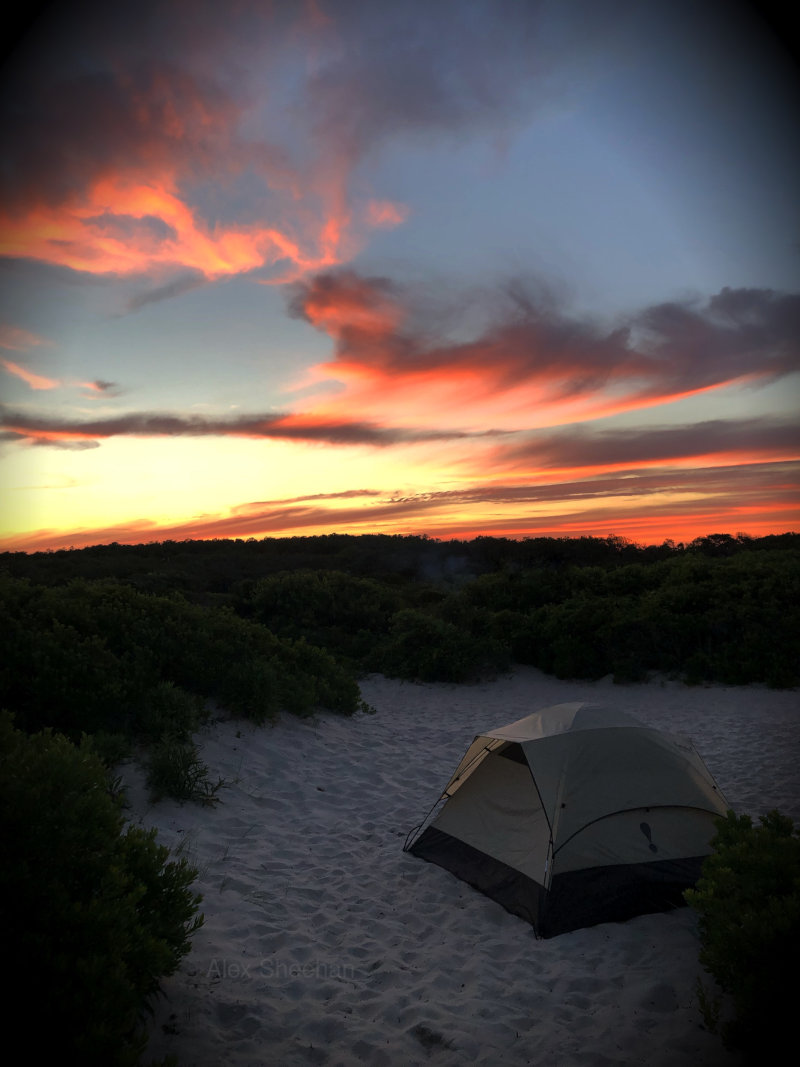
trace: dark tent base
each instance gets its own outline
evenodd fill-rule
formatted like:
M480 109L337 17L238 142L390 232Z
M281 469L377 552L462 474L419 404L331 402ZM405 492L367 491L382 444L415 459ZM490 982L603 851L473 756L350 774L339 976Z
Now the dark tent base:
M412 854L441 866L531 924L538 936L545 938L605 922L621 922L639 915L672 910L684 904L683 891L695 884L699 876L704 857L592 868L554 875L549 892L531 878L444 832L429 826L408 849Z
M412 854L441 866L499 903L510 912L537 926L545 891L542 886L529 877L452 836L433 827L428 827L412 845L409 850Z

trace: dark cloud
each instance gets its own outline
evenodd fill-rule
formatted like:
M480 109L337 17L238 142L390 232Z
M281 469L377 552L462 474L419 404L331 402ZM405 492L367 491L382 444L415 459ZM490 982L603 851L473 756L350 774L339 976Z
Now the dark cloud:
M323 274L296 284L289 300L290 315L301 317L336 338L336 357L400 374L458 367L484 367L505 383L540 374L554 368L582 369L587 383L604 381L613 368L634 370L640 366L634 353L626 354L627 329L604 331L595 325L562 315L549 298L515 283L498 292L480 295L491 305L494 322L481 334L469 342L451 343L442 338L431 339L413 305L413 295L385 277L363 277L350 269Z
M336 356L342 362L359 364L394 378L425 372L479 371L484 374L487 395L538 380L558 383L560 397L590 394L610 384L621 386L640 399L685 393L742 379L766 383L800 369L800 296L763 289L725 289L706 301L667 302L644 309L611 326L567 314L546 290L515 282L493 296L491 323L471 341L454 343L438 338L432 341L415 319L411 295L385 278L361 277L350 269L321 275L297 284L289 300L290 313L304 318L336 339Z
M112 437L178 437L229 436L276 439L335 444L385 446L406 443L462 439L487 435L392 427L386 428L364 422L340 420L308 419L286 415L242 415L227 419L214 419L206 417L137 412L103 419L78 420L35 415L0 407L0 423L5 431L40 444L59 444L71 440L100 440Z
M586 504L623 497L658 497L667 493L712 496L722 493L734 500L740 493L742 502L753 493L773 502L789 506L796 502L800 465L795 460L776 463L754 463L743 466L739 465L702 466L683 468L666 466L656 470L640 470L627 479L599 474L573 477L569 474L536 484L477 484L464 489L391 496L393 504L414 504L421 509L454 505L468 507L546 503L562 501L567 505L577 502Z
M444 0L405 0L404 4L364 3L359 0L320 0L319 7L329 21L316 37L322 47L305 95L319 136L344 148L350 158L357 158L393 136L457 137L480 130L495 134L566 87L555 79L556 68L586 72L593 52L621 25L629 4L617 0L601 5L573 0L568 20L555 21L555 5L545 0Z
M726 381L751 377L773 380L800 369L800 294L779 293L769 289L724 289L705 303L665 303L648 308L633 318L632 325L643 333L641 348L651 365L655 380L667 382L676 389L696 389Z
M208 283L206 278L200 271L193 271L182 275L168 283L134 295L127 301L126 308L128 312L137 311L148 305L171 299L201 287Z
M144 64L124 71L100 69L68 76L58 81L44 76L25 88L25 92L3 92L0 108L0 128L5 146L3 167L0 171L0 197L7 212L32 205L58 206L73 199L95 181L120 174L145 178L148 174L213 166L219 170L229 156L227 131L236 123L238 107L213 81L197 77L175 67Z
M587 0L574 0L569 19L554 18L555 5L547 0L405 0L404 4L365 3L361 0L283 0L277 4L247 0L224 6L209 0L124 0L114 5L63 0L45 11L5 71L0 102L0 134L4 148L0 180L0 201L10 216L77 205L98 182L121 178L126 183L156 179L207 224L278 224L293 240L313 228L307 216L338 217L339 229L351 221L346 207L354 169L363 156L395 135L496 135L553 93L551 74L565 64L575 67L620 25L621 0L599 6ZM91 244L93 226L117 237L134 228L142 258L149 244L170 239L169 219L127 210L119 188L106 214L100 209L93 223L82 217L81 241ZM53 243L50 262L67 262ZM30 254L46 262L48 249L37 247ZM318 261L337 261L330 249Z
M25 443L37 447L47 446L66 451L83 451L95 449L101 446L97 440L85 439L57 438L45 438L33 436L23 431L5 430L0 433L0 440L15 443Z
M503 463L521 461L544 469L565 467L597 467L621 465L633 466L675 462L684 459L722 454L759 455L767 454L787 456L800 455L800 426L793 422L777 421L765 417L735 420L713 420L687 425L639 428L607 431L577 427L544 435L532 435L530 439L501 449Z

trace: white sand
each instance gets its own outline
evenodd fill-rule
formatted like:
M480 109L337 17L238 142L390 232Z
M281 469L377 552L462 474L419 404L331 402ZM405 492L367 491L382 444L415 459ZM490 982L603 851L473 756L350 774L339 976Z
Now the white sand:
M149 1056L177 1055L181 1067L236 1065L354 1064L627 1065L706 1067L738 1063L702 1025L695 989L698 943L694 914L687 908L536 941L531 927L444 870L402 852L404 837L426 812L474 735L554 703L579 699L612 702L657 727L690 735L734 809L755 815L775 807L800 820L800 789L796 767L800 736L800 698L796 692L716 687L689 688L673 683L627 686L557 681L529 668L480 686L414 685L372 676L361 689L378 714L345 719L327 714L305 722L286 716L274 728L220 721L197 739L212 773L230 781L217 808L148 802L139 771L127 766L132 821L158 827L160 841L183 852L199 869L205 922L178 974L166 981L153 1023Z

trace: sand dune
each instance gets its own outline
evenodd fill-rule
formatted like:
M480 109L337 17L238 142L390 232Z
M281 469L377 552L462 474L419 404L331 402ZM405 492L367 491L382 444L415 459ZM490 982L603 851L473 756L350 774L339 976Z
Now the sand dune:
M423 817L474 734L556 702L585 699L614 703L654 726L690 735L734 809L756 815L774 807L800 820L800 788L796 768L800 723L798 693L755 688L687 687L669 682L635 686L557 681L529 668L478 686L414 685L371 676L361 690L378 713L349 720L326 714L304 722L287 716L264 730L231 721L219 721L197 738L211 771L229 782L216 809L165 802L150 806L137 768L125 767L133 821L158 828L160 840L188 856L199 869L205 923L179 973L167 981L153 1021L149 1055L177 1054L181 1066L337 1064L409 1065L424 1064L646 1065L653 1067L730 1065L738 1063L702 1025L695 989L698 944L693 913L686 908L537 941L528 925L438 867L401 852L406 833Z

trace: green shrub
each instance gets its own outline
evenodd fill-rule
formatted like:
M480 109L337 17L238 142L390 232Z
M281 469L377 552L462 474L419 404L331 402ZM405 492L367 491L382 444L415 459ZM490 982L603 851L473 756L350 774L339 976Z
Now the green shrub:
M148 744L167 734L188 737L201 720L203 698L218 700L232 713L262 722L275 717L284 709L305 715L332 696L332 709L349 715L359 708L360 697L353 673L322 651L297 653L297 641L279 638L260 623L238 617L228 609L203 607L178 597L149 596L114 581L77 581L51 589L0 576L0 705L13 709L19 726L30 734L48 725L77 740L82 733L123 733Z
M430 681L462 682L479 676L482 670L494 669L502 654L499 643L490 638L476 638L451 623L414 609L403 609L394 615L389 636L377 650L374 665L376 669L390 676L413 680Z
M316 647L302 639L292 642L285 642L285 656L286 670L290 683L282 686L282 706L294 714L303 715L310 714L322 707L345 716L351 715L363 707L359 687L355 680L326 649Z
M760 818L760 826L754 826L749 816L736 816L732 811L718 821L712 854L705 860L698 885L684 895L691 906L698 912L701 943L700 962L730 999L733 1017L720 1022L712 998L705 994L707 1024L719 1030L727 1047L742 1050L756 1063L781 1063L783 1047L791 1047L796 1007L796 971L800 950L800 829L775 810Z
M339 658L352 663L363 663L369 655L378 637L388 630L391 615L399 606L397 595L385 584L333 570L317 571L302 569L269 576L257 583L246 606L249 613L280 637L295 640L303 638L310 644L324 649Z
M192 733L201 725L204 718L204 704L201 698L187 692L170 682L164 681L157 685L145 695L135 717L134 725L137 736L146 743L153 744L165 737L189 739Z
M548 668L559 678L599 678L611 670L602 636L608 624L610 606L607 600L597 596L576 596L561 604L542 609L537 614L537 620L552 657Z
M100 731L91 735L83 733L80 740L81 748L91 750L101 761L106 768L111 769L130 758L132 750L131 739L125 734Z
M138 1063L145 1044L144 1013L159 990L159 980L175 971L202 919L196 914L200 899L189 888L197 872L184 861L170 861L168 850L155 841L155 832L124 826L121 797L111 786L107 770L89 746L77 747L64 736L45 731L29 737L14 728L10 715L0 716L0 802L3 812L3 861L0 871L7 990L4 1003L10 1045L24 1050L24 1057L32 1063L78 1062L84 1067L129 1067ZM30 1025L35 1010L42 1015Z

